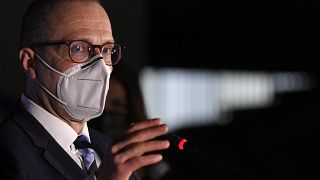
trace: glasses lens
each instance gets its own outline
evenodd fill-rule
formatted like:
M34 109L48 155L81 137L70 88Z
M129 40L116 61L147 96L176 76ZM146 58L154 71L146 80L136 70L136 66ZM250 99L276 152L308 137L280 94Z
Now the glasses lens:
M73 61L78 62L84 62L88 60L90 53L90 45L88 43L81 41L74 41L70 46L70 57L71 57Z
M104 45L101 52L107 65L114 65L118 63L121 58L121 46L116 44L107 44L105 45Z

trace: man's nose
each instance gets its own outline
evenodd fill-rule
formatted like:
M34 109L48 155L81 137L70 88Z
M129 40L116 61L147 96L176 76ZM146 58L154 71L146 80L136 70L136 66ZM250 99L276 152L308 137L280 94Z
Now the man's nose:
M99 47L95 47L93 53L94 51L94 55L97 55L101 53L101 49Z
M112 60L108 57L104 57L103 55L104 60L107 65L112 66ZM97 47L95 47L93 52L94 54L94 56L100 54L101 54L101 48Z

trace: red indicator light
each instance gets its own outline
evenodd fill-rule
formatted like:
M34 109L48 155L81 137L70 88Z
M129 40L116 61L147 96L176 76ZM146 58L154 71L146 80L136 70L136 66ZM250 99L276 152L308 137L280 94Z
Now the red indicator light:
M178 146L179 150L183 150L184 148L184 143L187 142L187 139L184 138L180 140L178 144Z

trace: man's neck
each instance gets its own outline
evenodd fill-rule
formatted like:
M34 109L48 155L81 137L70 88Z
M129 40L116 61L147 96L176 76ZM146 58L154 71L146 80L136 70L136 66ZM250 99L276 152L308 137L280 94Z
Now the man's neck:
M62 120L64 121L71 127L74 129L77 134L78 134L83 130L85 122L81 122L66 120Z
M62 117L57 113L55 112L51 106L47 106L44 104L49 104L48 102L46 103L41 103L41 100L36 96L29 95L28 92L24 92L27 98L31 99L33 102L37 104L56 117L69 125L75 132L79 134L83 129L85 124L85 122L81 121L72 120L66 119Z

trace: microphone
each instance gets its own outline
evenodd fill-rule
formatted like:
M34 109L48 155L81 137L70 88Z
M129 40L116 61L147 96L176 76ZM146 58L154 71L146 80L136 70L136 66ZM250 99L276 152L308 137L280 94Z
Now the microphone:
M160 137L160 139L168 140L170 143L170 148L174 150L189 152L195 152L199 149L191 145L187 138L180 137L180 136L174 133L169 133Z
M215 158L214 158L210 155L200 151L199 148L196 147L191 144L187 139L188 138L181 137L175 133L170 133L163 135L156 139L164 140L168 140L170 143L170 145L169 150L173 150L175 151L188 153L196 155L199 157L209 160L213 161L214 162L222 167L226 168L232 171L243 175L250 179L255 180L260 180L260 178L258 178L244 171L234 167L229 164L226 163Z

